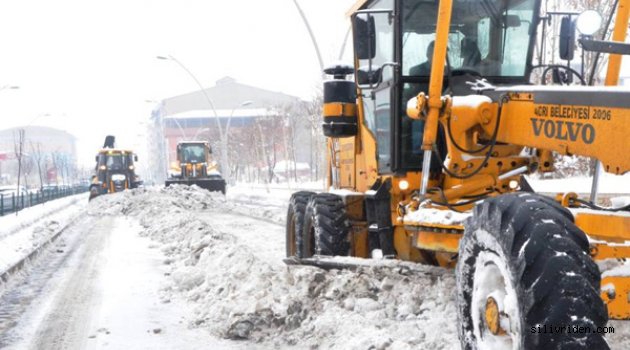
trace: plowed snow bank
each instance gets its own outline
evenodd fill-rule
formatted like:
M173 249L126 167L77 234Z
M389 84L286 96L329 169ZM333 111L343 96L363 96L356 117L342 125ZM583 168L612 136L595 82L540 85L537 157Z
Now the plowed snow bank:
M196 314L189 319L191 325L205 327L213 333L232 339L243 339L276 347L360 349L454 349L459 347L455 326L456 322L454 297L455 281L452 273L441 269L403 263L388 267L368 267L353 271L326 271L311 267L289 267L265 261L244 243L248 235L257 233L249 231L237 236L220 231L195 217L195 212L211 210L239 210L222 197L194 188L174 186L164 189L141 189L97 198L91 202L89 211L94 215L125 215L135 217L145 229L144 234L161 243L172 269L170 283L165 292L165 299L175 293L196 304ZM284 245L284 237L278 237L272 244Z

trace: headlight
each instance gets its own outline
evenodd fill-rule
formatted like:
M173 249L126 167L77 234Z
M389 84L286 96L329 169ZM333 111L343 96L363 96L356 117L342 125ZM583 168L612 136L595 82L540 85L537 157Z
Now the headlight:
M113 182L114 181L124 181L126 179L125 175L119 174L113 174L111 178Z
M129 170L134 170L134 166L132 165L130 165L129 168Z
M578 30L581 34L591 36L597 32L601 27L602 22L602 18L600 14L596 11L592 10L588 10L583 12L579 15L577 19L576 26Z
M408 189L409 187L409 182L405 180L401 180L399 183L399 189L404 191Z
M106 170L106 166L104 165L102 165L98 167L100 168L98 169L102 170Z

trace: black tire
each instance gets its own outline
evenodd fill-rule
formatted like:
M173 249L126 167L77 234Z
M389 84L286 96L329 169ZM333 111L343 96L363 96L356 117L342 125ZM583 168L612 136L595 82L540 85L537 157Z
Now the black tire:
M519 349L609 349L602 334L585 334L564 332L544 333L537 326L567 326L588 327L592 330L607 325L607 309L599 295L601 277L597 266L588 254L589 248L587 237L573 222L573 217L570 212L549 198L529 193L514 193L487 200L475 207L473 217L466 221L465 233L460 242L458 265L456 269L459 336L463 349L479 349L481 343L493 337L482 314L484 295L480 290L486 290L485 283L475 283L475 277L482 279L491 264L484 257L495 257L504 265L505 275L516 297L514 310L518 313L508 321L521 332L514 332L514 343L520 345ZM480 316L474 322L473 312ZM476 275L477 268L481 271Z
M342 198L336 195L328 193L319 193L311 198L306 208L303 231L302 250L302 257L310 257L314 255L339 256L348 256L350 252L350 245L349 234L351 227Z
M90 201L94 198L100 195L100 190L98 186L91 186L89 190L89 201Z
M315 195L315 192L302 191L293 193L290 199L287 215L286 226L286 257L296 257L301 258L303 249L302 246L302 235L304 223L304 216L306 207L311 197Z

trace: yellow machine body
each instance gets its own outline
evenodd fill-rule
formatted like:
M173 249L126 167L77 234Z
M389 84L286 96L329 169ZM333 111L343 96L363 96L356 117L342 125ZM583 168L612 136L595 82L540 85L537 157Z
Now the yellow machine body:
M376 191L375 183L389 183L389 205L396 258L451 267L455 265L459 241L464 231L464 221L474 203L457 206L457 211L448 206L464 202L471 197L486 193L491 196L517 191L522 175L537 171L552 170L552 154L581 155L598 159L606 172L621 175L630 170L630 92L616 87L536 86L521 84L497 87L492 93L481 93L471 96L453 96L443 93L444 66L432 65L428 91L413 95L402 118L420 119L425 123L422 143L417 146L424 151L431 150L439 136L438 130L446 130L452 137L446 137L445 169L460 176L471 175L465 179L454 177L445 172L426 174L419 170L386 172L379 170L379 161L378 128L370 127L370 113L378 115L379 111L366 111L366 95L359 86L355 105L325 102L324 117L356 118L358 127L355 136L328 139L328 185L342 194L351 224L351 254L360 257L369 256L368 229L362 199L371 191ZM575 223L592 239L591 252L594 259L630 259L630 216L621 212L575 211ZM602 294L611 318L630 319L630 276L605 276L601 284L608 287ZM451 28L452 0L441 0L439 4L435 38L434 62L446 62L448 35ZM484 167L484 157L463 152L452 143L468 149L474 149L486 144L495 133L496 144ZM456 217L451 220L406 220L411 214L423 211L443 211ZM621 22L616 24L617 41L624 41L628 21L627 12L630 1L621 0ZM611 69L607 82L615 85L618 75L618 55L611 55ZM362 10L369 10L370 1L361 0L352 9L349 15L354 16ZM419 200L417 194L422 189L423 175L427 176L426 188L431 189ZM443 204L439 206L422 207L420 201L430 199ZM569 208L576 203L568 199L561 202ZM356 58L355 69L358 74L360 63ZM524 152L525 148L536 149L535 153Z

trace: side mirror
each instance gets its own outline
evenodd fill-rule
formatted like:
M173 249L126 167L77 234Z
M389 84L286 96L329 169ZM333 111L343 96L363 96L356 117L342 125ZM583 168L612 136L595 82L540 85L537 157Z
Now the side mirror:
M211 155L212 153L212 148L209 144L207 147L208 147L208 150Z
M369 13L357 13L353 19L354 43L355 51L358 59L373 59L376 55L376 45L375 24L374 17Z
M138 161L138 157L135 153L134 155L134 162L137 162Z
M98 164L99 158L98 154L96 157L95 155L95 160Z
M369 67L360 67L357 70L356 80L357 84L361 87L370 87L377 86L381 82L382 78L382 67L376 69L370 70Z
M572 60L574 56L576 37L576 27L575 22L570 16L566 16L561 19L559 46L559 55L561 59L566 60Z
M504 24L506 28L511 28L520 27L521 25L521 20L519 16L517 15L505 15L504 18Z

